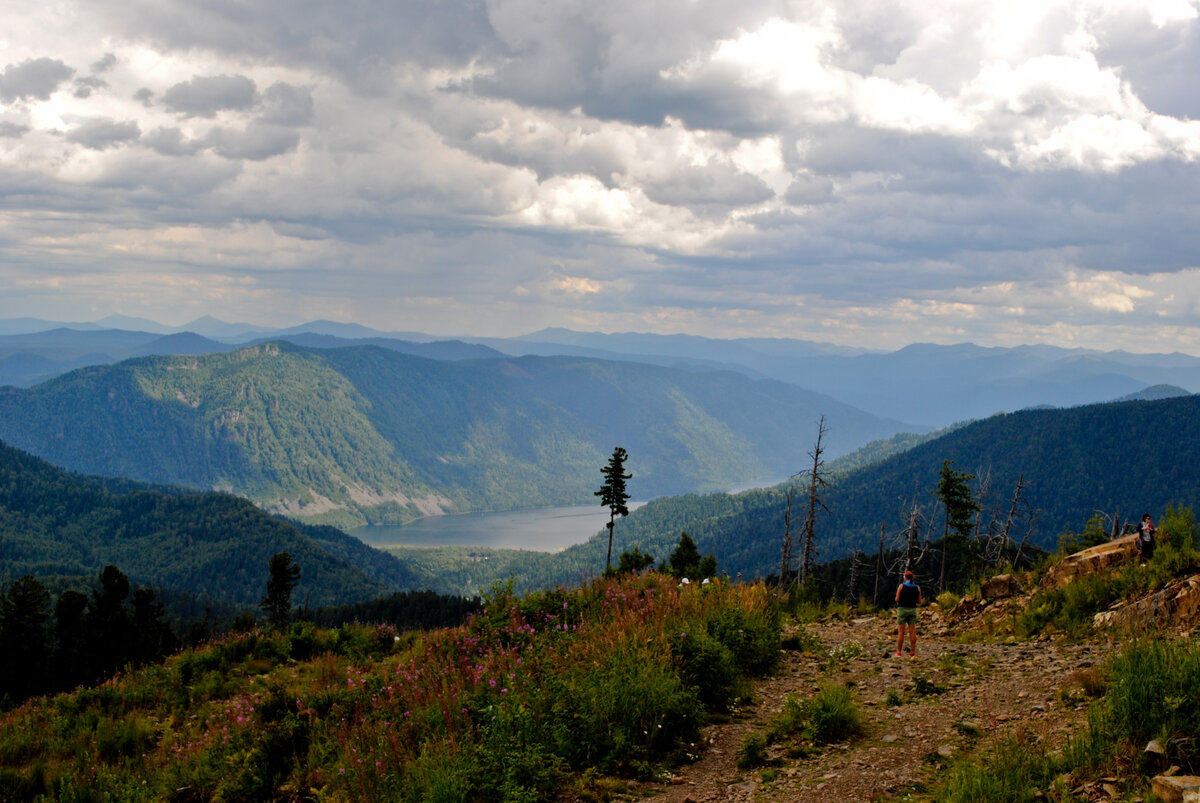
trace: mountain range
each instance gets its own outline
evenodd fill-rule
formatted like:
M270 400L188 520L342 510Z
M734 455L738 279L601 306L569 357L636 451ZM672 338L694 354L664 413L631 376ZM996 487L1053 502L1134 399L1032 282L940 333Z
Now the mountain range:
M953 345L913 344L895 351L874 351L786 338L715 339L696 336L629 333L601 334L550 328L514 338L460 337L451 341L416 332L383 332L356 324L318 321L281 329L202 318L178 328L140 319L111 317L95 323L69 324L31 319L0 319L0 383L28 387L78 367L116 362L134 356L217 353L271 340L283 340L321 348L368 344L435 359L479 359L521 356L573 356L701 370L731 370L752 378L772 378L829 396L878 417L904 422L907 429L918 432L1034 406L1064 407L1108 401L1138 393L1153 385L1172 385L1190 393L1200 391L1200 358L1183 354L1139 354L1046 346L982 347L967 343Z
M30 388L0 387L0 439L70 470L237 493L273 512L312 522L352 526L364 523L398 523L429 514L593 502L603 464L615 445L626 447L640 498L727 488L752 480L784 477L796 470L823 414L831 427L827 445L833 456L895 433L903 424L874 417L828 397L774 380L752 379L732 371L701 371L574 357L428 359L373 345L318 349L275 340L222 353L144 357L78 369ZM445 342L428 348L451 349Z

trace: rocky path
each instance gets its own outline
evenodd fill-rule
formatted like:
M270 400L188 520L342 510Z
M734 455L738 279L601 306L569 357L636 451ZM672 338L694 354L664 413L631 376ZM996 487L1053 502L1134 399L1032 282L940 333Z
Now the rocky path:
M1089 668L1103 660L1102 644L1069 644L1048 640L1010 644L962 644L936 628L931 610L924 610L919 630L918 659L894 658L895 626L889 615L865 617L846 622L834 620L807 627L821 642L821 650L786 653L779 674L758 684L753 707L704 732L705 745L697 762L679 768L671 782L645 786L635 793L639 800L666 803L708 803L712 801L819 801L825 803L912 798L946 766L948 758L985 749L992 736L1011 730L1055 746L1084 721L1087 703L1079 681ZM737 768L738 751L748 734L761 730L780 711L787 693L812 694L829 681L848 685L866 719L865 734L847 743L829 746L808 757L790 758L776 748L772 767L744 770Z

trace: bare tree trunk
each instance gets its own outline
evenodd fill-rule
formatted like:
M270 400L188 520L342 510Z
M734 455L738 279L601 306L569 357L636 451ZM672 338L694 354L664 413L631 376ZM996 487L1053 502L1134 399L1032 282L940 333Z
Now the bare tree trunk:
M819 420L816 444L810 455L813 461L810 474L808 510L804 524L804 541L800 580L801 587L805 586L809 577L816 567L817 549L815 541L815 518L818 507L828 510L820 498L820 493L826 483L824 476L822 456L823 451L822 440L827 431L823 414Z
M915 499L909 514L909 520L906 532L906 546L904 564L902 571L909 571L915 563L915 555L918 548L917 544L919 537L920 526L919 521L919 513Z
M796 487L789 485L786 492L786 504L784 518L784 532L779 580L779 588L781 592L785 592L789 584L788 577L791 570L792 552L792 534L791 530L792 514L792 504Z
M1015 569L1019 564L1023 548L1027 539L1033 532L1036 519L1036 511L1030 516L1030 523L1018 546L1013 563Z
M857 602L857 589L859 582L860 564L863 552L859 549L855 548L852 554L850 572L847 595L847 602L852 605Z
M873 599L873 603L877 608L879 605L879 588L881 579L884 572L884 555L885 525L881 523L880 528L877 562L876 566Z

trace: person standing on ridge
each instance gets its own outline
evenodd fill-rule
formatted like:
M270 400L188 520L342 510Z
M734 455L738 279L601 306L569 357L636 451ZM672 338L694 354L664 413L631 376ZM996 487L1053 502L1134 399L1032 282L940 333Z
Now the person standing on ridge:
M910 648L910 658L917 658L916 640L917 607L922 601L922 593L920 587L915 583L913 571L904 571L904 582L897 587L896 597L898 632L898 638L895 657L902 657L905 630L906 626L909 634Z
M1157 528L1153 525L1150 513L1144 513L1138 527L1138 535L1135 542L1140 558L1140 562L1143 566L1152 558L1155 545L1154 536Z

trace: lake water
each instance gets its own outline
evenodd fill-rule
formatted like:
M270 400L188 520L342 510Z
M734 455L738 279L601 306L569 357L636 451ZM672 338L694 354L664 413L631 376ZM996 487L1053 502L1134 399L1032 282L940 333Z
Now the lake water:
M356 528L349 533L372 546L402 545L413 546L473 546L553 552L586 541L606 527L609 517L608 509L595 504L518 511L462 514L427 517L404 526L389 526L381 525ZM631 512L645 502L629 502Z

